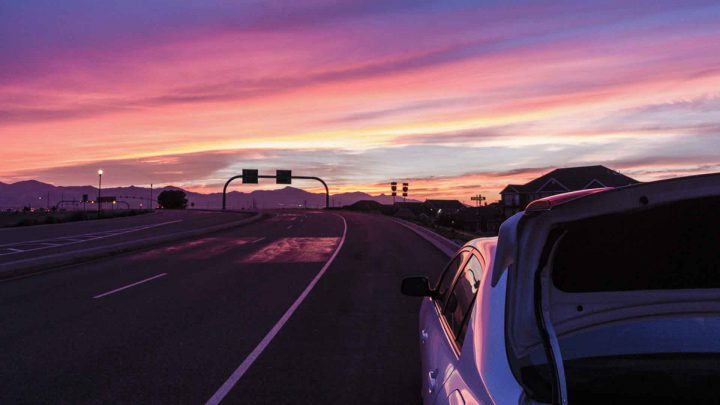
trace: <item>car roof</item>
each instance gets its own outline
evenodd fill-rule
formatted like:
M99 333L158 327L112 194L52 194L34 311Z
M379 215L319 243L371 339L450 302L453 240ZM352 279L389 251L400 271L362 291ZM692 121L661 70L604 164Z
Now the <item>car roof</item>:
M488 265L492 262L494 252L498 242L498 237L496 236L494 237L487 237L477 238L469 241L464 244L463 247L470 247L475 249L481 253L485 259Z
M493 244L491 245L497 244L498 236L493 236L495 237L486 237L476 238L466 242L464 246L468 246L473 247L479 250L484 246L488 244Z

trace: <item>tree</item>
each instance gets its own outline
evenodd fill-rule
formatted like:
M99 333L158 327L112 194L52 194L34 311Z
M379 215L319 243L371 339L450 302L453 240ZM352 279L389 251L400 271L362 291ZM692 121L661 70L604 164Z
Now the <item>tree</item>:
M188 201L185 192L181 190L163 190L158 196L157 201L159 205L163 208L170 209L186 209Z

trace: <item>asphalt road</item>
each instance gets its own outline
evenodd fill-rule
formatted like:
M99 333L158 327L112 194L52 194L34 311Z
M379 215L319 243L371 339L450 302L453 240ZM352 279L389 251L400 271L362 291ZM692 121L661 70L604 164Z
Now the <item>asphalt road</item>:
M404 276L419 274L437 275L448 258L412 231L384 217L349 213L295 212L275 215L264 221L186 241L163 245L34 276L0 283L0 403L204 403L222 398L222 403L261 404L296 403L323 404L411 404L419 401L420 379L417 331L418 299L400 296L399 283Z
M0 228L0 263L6 263L35 257L91 248L160 235L164 235L237 221L252 215L251 213L198 211L192 210L159 210L152 213L135 216L109 219L82 221L58 224L10 228Z

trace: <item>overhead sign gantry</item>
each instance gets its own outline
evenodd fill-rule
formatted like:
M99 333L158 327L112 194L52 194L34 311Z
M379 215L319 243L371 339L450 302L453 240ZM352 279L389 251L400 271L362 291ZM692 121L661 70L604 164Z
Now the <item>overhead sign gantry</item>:
M326 208L330 207L329 189L326 183L321 178L312 176L293 176L291 170L276 170L276 175L260 175L258 169L243 169L241 175L231 177L224 185L223 192L222 209L226 210L226 199L227 189L230 183L234 180L241 178L243 184L258 184L260 178L272 178L276 179L276 184L292 184L292 179L298 179L317 180L324 186L326 193Z

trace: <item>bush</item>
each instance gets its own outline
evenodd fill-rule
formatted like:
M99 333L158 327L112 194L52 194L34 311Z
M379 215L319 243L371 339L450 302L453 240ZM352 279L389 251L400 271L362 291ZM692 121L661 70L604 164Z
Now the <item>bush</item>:
M87 215L86 213L81 211L79 211L72 213L67 219L67 221L80 221L85 220L87 219Z
M38 222L36 219L28 218L24 218L16 223L15 226L19 227L26 226L30 226L38 224Z
M163 190L158 196L157 202L162 208L171 209L186 209L188 202L185 192L178 190Z

